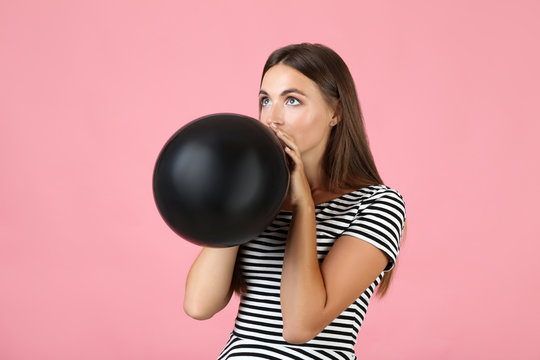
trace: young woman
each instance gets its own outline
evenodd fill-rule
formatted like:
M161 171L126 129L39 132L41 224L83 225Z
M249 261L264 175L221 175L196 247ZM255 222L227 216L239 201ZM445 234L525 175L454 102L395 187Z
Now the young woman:
M271 128L281 140L292 163L290 188L282 210L267 229L252 241L240 246L222 249L204 248L193 264L187 278L184 305L186 313L196 319L209 319L228 303L234 290L242 296L233 333L218 359L355 359L354 346L370 300L377 286L381 295L387 290L398 252L405 221L405 206L402 196L395 190L384 185L375 166L365 133L362 116L353 80L345 63L333 50L317 44L300 44L283 47L271 54L264 67L259 96L260 120Z

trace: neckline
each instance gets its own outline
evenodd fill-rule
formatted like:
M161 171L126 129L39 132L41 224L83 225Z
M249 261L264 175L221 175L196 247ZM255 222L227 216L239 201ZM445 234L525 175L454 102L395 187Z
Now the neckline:
M322 207L327 206L332 203L344 197L368 188L379 186L383 185L381 184L377 184L379 185L370 185L362 188L356 189L329 200L322 203L316 204L315 207L316 210ZM286 210L280 209L280 213L292 213L292 210Z

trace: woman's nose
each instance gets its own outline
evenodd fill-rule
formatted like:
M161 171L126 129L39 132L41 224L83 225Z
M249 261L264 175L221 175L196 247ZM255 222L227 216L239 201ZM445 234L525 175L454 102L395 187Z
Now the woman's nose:
M272 107L268 113L266 118L266 122L269 126L273 123L277 125L279 125L283 124L283 120L282 115L278 107Z

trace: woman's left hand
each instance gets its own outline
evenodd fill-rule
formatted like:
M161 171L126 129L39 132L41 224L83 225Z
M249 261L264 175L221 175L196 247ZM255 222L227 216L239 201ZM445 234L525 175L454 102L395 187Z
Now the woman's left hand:
M313 200L310 186L305 175L303 163L300 152L293 137L277 127L276 125L272 123L271 127L282 141L285 145L284 149L286 153L292 161L293 165L290 171L291 178L288 196L290 204L295 210L299 206L309 206L313 207Z

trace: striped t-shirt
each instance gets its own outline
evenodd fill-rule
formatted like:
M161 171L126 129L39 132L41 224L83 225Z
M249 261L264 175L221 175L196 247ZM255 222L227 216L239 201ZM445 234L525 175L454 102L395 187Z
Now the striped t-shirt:
M355 359L354 351L357 335L364 319L370 299L384 275L384 270L363 293L319 334L315 338L304 344L290 344L285 341L282 335L283 326L280 301L280 285L285 245L292 216L291 212L281 211L265 231L251 241L241 246L239 252L240 269L247 283L246 293L242 296L233 332L219 359ZM405 207L403 198L397 191L384 185L374 185L357 190L316 206L317 246L318 260L322 262L337 238L344 235L354 236L375 246L384 252L389 260L385 271L392 269L399 251L399 245L405 219Z

